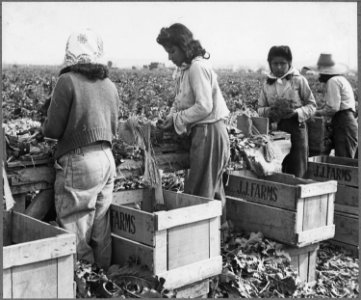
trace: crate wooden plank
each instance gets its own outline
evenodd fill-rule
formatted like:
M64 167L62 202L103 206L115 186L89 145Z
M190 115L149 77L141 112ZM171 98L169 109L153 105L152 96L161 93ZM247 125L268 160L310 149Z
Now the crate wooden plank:
M49 189L47 190L41 190L34 198L25 210L25 214L29 216L37 219L42 220L53 206L55 205L54 200L54 191L53 189Z
M111 235L112 239L112 264L124 265L131 259L137 259L137 263L147 266L151 271L154 264L154 248L131 240L118 236L112 233Z
M315 197L311 197L304 199L303 215L302 230L305 231L327 225L328 209L328 202L329 194L325 194L320 196ZM318 212L317 217L316 218L314 212Z
M57 285L53 283L57 281L57 259L51 259L53 260L48 260L16 267L13 268L12 280L13 292L13 297L16 298L58 298Z
M176 298L203 298L205 296L209 293L209 278L205 280L201 281L174 290L176 293Z
M260 134L264 134L268 135L269 131L269 118L259 117L252 117L251 119L253 124L259 132Z
M69 235L69 232L65 230L58 227L55 227L47 223L37 220L33 218L17 212L12 212L12 234L12 242L17 243L33 242L35 240L40 240L56 236L65 235ZM71 237L75 235L70 234ZM71 238L68 239L71 240Z
M11 186L11 191L14 196L14 197L19 194L22 194L30 192L42 190L49 189L53 188L54 184L52 183L42 182L38 182L36 183L32 183L14 186Z
M297 271L299 278L303 281L309 282L314 282L316 279L316 266L317 252L319 248L319 243L299 248L293 247L285 247L283 250L289 254L291 259L291 264Z
M124 206L112 204L110 208L111 224L111 229L114 234L140 242L152 246L154 245L155 219L153 214L143 211Z
M75 242L75 235L69 235L65 234L57 236L50 244L48 239L44 239L31 241L19 244L16 244L8 246L3 249L3 254L6 259L3 263L3 268L6 269L15 266L19 266L36 262L44 261L50 258L48 257L55 258L70 255L74 253L76 249Z
M165 203L167 207L168 210L176 209L184 207L188 207L194 205L207 203L213 200L204 197L200 197L198 196L182 193L172 192L174 191L163 190Z
M323 156L319 156L309 157L308 162L308 166L307 177L313 179L320 181L331 180L336 180L340 184L351 186L358 187L358 163L357 159L345 158L341 157Z
M8 174L9 181L11 186L21 185L26 184L39 182L54 183L55 179L55 171L53 167L43 166L37 166L39 167L34 167L18 169L9 171Z
M12 293L13 289L12 284L12 270L10 269L5 269L7 270L3 270L3 281L2 285L3 291L2 289L3 294L3 298L13 298L13 294Z
M155 236L154 238L155 242L155 246L153 256L154 262L153 266L153 270L154 274L156 274L167 271L169 267L168 260L168 234L167 230L162 230L164 231L159 231L155 232Z
M249 203L248 201L233 197L227 196L226 205L227 219L231 220L235 230L256 231L261 231L266 236L270 236L284 243L297 243L295 234L296 220L296 213L291 211L285 210L256 203Z
M172 228L168 230L168 269L170 270L206 259L210 258L210 244L209 219L202 221L183 225Z
M27 161L25 160L8 162L7 161L6 166L8 169L26 167L32 167L42 165L48 165L49 167L53 164L49 158L47 159L31 160Z
M210 201L210 202L202 204L195 205L187 207L184 207L167 211L160 211L155 213L156 217L156 224L155 226L156 230L162 230L167 229L181 225L192 223L219 216L221 215L221 208L222 206L221 201Z
M243 230L249 232L260 231L267 237L272 238L286 244L293 245L300 247L326 239L332 238L334 235L335 229L334 225L330 224L309 230L300 231L301 227L300 222L304 220L303 210L298 212L282 209L228 196L226 203L227 219L231 221L235 230ZM317 211L313 213L317 215Z
M201 280L202 280L221 274L222 270L222 257L218 256L212 258L181 267L162 273L157 275L166 279L164 286L167 290L168 289L185 286Z
M347 244L357 246L359 245L359 221L358 216L347 214L343 214L335 212L334 217L336 230L334 240Z
M74 293L74 289L70 289L70 288L73 284L74 280L73 276L69 276L69 270L73 270L74 269L74 265L75 255L68 255L70 256L60 257L57 260L57 277L58 281L57 288L57 298L74 298L76 297L76 293Z
M210 244L209 249L210 247L210 252L209 256L212 257L217 256L221 254L221 236L220 231L221 221L221 217L217 217L209 220L209 232L213 234L210 234Z
M114 192L113 195L112 203L118 205L122 205L130 203L137 203L148 202L153 203L154 195L154 191L153 193L151 189L143 188L145 189L129 190L122 191L116 192Z
M358 188L340 184L339 183L337 192L335 196L335 212L345 213L357 215L359 214L359 192Z

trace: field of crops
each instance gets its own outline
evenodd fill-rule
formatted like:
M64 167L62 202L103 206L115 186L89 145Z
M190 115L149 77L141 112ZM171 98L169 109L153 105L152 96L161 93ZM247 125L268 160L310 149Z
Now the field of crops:
M257 235L256 239L248 236L231 236L228 243L223 245L222 252L224 259L224 272L215 286L211 289L212 297L350 297L358 297L358 260L350 256L341 249L336 250L323 244L318 255L318 264L317 271L319 280L316 285L312 287L298 284L293 273L287 269L283 256L276 252L277 245ZM165 117L172 103L174 96L172 69L146 70L123 70L112 68L110 72L110 79L116 83L121 101L119 109L119 115L121 119L126 119L132 115L138 115L151 120L156 120ZM45 116L43 105L46 99L50 97L56 82L59 69L55 67L40 67L11 66L3 68L2 74L2 97L3 123L10 123L14 120L21 120L30 119L34 121L42 122ZM257 110L257 101L265 75L256 72L217 70L219 84L231 113L229 124L233 124L235 115L242 109ZM314 76L306 76L318 103L322 102L321 95L323 87ZM357 76L347 76L353 87L357 100ZM138 186L137 182L129 182L126 184ZM270 264L271 257L276 259ZM15 135L18 128L13 128ZM175 174L176 180L180 179Z

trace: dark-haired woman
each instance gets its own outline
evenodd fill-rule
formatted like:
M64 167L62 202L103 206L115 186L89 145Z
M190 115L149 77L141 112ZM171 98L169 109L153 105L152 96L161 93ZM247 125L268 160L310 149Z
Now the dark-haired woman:
M191 139L190 158L190 169L185 180L185 193L201 196L222 201L223 211L222 221L225 222L225 196L222 178L230 155L230 148L228 135L225 122L229 112L217 81L217 77L207 61L209 57L199 41L194 39L191 31L182 24L176 23L167 28L162 28L157 38L157 42L164 47L169 59L178 67L178 74L176 84L176 96L171 110L164 123L164 128L174 128L178 135L189 134Z
M103 46L101 38L91 30L84 30L75 33L70 36L67 43L64 64L53 93L43 128L44 136L58 140L55 158L56 179L54 187L57 221L60 226L76 234L77 260L81 259L97 265L105 269L109 268L111 257L111 242L109 216L108 210L112 200L112 196L115 172L115 164L111 149L112 141L117 129L117 117L119 97L115 86L108 77L108 71L106 66L100 63L103 52Z
M355 116L356 111L355 106L355 99L353 90L351 85L347 79L342 75L347 71L347 67L341 64L337 64L332 60L332 56L329 54L321 54L318 63L319 81L326 84L324 95L324 106L316 111L316 115L325 117L327 119L331 119L331 133L330 137L331 141L331 146L326 150L330 151L333 147L335 150L335 156L354 158L357 151L358 143L358 125Z
M290 152L284 159L282 163L282 171L302 178L306 173L307 169L308 151L308 139L306 121L315 113L316 107L316 103L313 95L306 78L301 75L292 65L292 54L289 46L273 46L269 51L267 60L271 71L264 84L258 102L258 112L260 116L267 117L273 122L277 123L277 129L291 134L291 147Z

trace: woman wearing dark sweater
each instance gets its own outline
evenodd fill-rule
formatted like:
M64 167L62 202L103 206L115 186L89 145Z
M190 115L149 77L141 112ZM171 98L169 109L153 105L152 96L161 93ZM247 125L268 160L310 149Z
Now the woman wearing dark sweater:
M100 63L103 53L103 44L101 38L89 29L72 34L68 39L64 64L53 93L46 119L43 126L44 136L58 140L57 149L55 153L55 160L56 178L54 187L55 193L55 204L57 215L57 221L60 226L76 234L77 260L82 259L107 269L110 265L111 253L111 242L109 216L108 210L111 203L115 172L115 164L111 149L112 139L116 134L117 126L119 97L115 86L108 77L108 70L106 66Z

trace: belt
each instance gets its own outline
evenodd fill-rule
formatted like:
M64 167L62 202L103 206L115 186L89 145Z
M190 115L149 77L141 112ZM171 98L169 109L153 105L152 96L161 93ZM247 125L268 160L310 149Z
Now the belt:
M96 150L102 150L111 148L111 144L109 142L105 141L98 141L93 143L79 147L68 152L76 154L80 154L93 151Z

